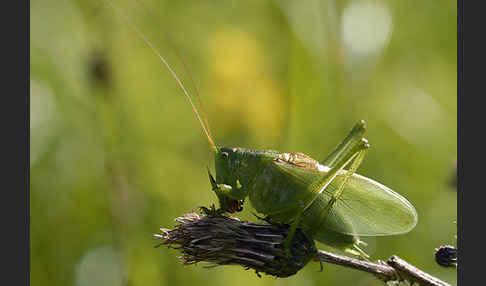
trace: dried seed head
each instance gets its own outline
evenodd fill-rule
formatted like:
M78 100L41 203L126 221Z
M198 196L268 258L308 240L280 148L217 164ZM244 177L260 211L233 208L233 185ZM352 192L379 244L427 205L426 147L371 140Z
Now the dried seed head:
M290 257L285 256L284 243L289 229L288 225L272 224L263 224L239 221L235 218L219 215L200 216L194 213L189 213L177 218L178 225L173 230L161 229L161 234L156 234L155 238L162 239L162 244L180 250L182 254L180 258L183 264L188 265L200 262L208 262L210 267L224 265L239 265L247 269L254 269L258 276L260 272L279 277L287 277L295 274L309 262L315 255L317 251L313 240L298 229L295 234L290 249Z
M436 249L435 255L435 259L438 264L445 267L457 267L457 248L454 247L449 245L443 245Z

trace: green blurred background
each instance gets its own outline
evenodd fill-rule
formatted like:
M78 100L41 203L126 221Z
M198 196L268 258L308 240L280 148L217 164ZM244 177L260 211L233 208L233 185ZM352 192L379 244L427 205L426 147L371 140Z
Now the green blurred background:
M456 201L455 172L457 126L456 121L456 41L456 1L257 1L191 1L119 0L114 2L154 44L191 90L190 80L174 51L181 55L188 67L201 94L216 143L222 145L305 153L322 160L343 138L358 119L366 119L369 128L366 136L372 146L359 172L387 185L409 199L416 208L420 219L416 227L409 234L365 239L373 259L385 259L394 254L456 286L456 270L439 267L434 260L434 248L444 244L456 245ZM187 101L157 57L109 5L102 0L76 1L32 0L30 8L31 69L30 90L31 141L30 152L31 184L31 285L335 285L383 285L366 273L326 264L322 273L317 263L310 263L296 275L287 279L258 278L254 273L235 266L206 269L202 265L183 267L177 260L178 252L164 247L155 249L153 235L161 227L172 227L177 216L218 201L210 189L205 167L213 164L209 146ZM248 205L241 218L255 220Z

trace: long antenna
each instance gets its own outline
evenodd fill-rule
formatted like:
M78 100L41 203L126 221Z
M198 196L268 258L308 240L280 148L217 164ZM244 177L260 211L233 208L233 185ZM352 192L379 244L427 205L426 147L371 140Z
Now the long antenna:
M183 58L175 47L172 45L170 39L167 43L174 52L179 60L182 64L184 68L184 70L186 74L189 78L191 82L193 89L199 104L204 122L208 132L211 137L212 137L211 131L205 110L204 106L200 97L200 93L199 92L196 84L190 71ZM144 8L144 9L151 18L153 22L159 25L160 25L151 9L144 4L141 0L136 0L137 3Z
M179 86L188 100L207 138L209 143L214 150L216 150L216 147L212 138L208 131L209 127L204 124L199 113L186 89L177 75L170 66L165 59L149 40L146 37L130 20L119 8L115 6L111 0L103 0L108 3L124 22L125 21L128 26L135 31L138 36L146 43L153 52L157 55L176 81ZM196 92L201 106L202 107L198 92Z

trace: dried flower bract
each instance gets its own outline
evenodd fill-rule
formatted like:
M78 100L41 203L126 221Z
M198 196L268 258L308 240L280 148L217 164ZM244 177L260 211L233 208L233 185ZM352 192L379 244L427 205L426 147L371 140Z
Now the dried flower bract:
M160 228L161 234L153 235L163 241L160 245L164 244L181 251L182 255L180 258L183 264L188 265L200 262L205 262L209 263L208 267L223 265L239 265L247 269L253 269L257 274L262 273L279 277L287 277L293 275L306 265L310 260L314 258L317 252L314 241L298 229L290 247L290 257L287 256L284 250L284 242L289 228L288 225L274 224L266 224L243 222L235 218L217 214L199 215L195 213L189 213L177 218L178 225L172 230Z

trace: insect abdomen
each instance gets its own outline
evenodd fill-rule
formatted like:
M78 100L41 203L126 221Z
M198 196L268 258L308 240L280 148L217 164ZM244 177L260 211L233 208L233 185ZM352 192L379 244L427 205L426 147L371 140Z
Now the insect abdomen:
M254 208L259 212L264 214L274 221L282 223L291 224L300 210L313 198L315 194L309 190L310 182L314 181L320 176L319 171L296 167L291 166L286 163L279 163L277 159L276 162L268 165L256 179L253 185L250 189L249 198ZM353 236L339 233L326 228L323 221L319 218L327 202L322 194L303 214L298 226L315 239L328 245L340 249L350 248L356 242L357 238Z
M301 182L294 180L277 168L275 164L269 164L259 175L250 189L249 198L253 206L258 212L262 213L279 222L283 223L287 223L294 218L298 209L303 207L307 197L305 182Z

